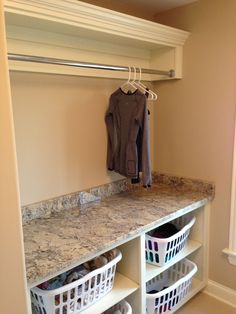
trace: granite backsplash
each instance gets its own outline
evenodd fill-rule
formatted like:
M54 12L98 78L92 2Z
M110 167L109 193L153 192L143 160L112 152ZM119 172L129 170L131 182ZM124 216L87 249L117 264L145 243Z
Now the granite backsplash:
M136 189L144 188L141 183L139 184L131 184L129 179L124 178L124 179L84 190L42 201L35 203L22 206L22 220L24 225L34 219L41 218L45 218L49 217L53 214L61 211L79 207L82 209L86 207L86 205L92 204L112 195L131 190ZM210 182L200 180L181 177L171 175L157 172L153 172L153 185L160 184L171 186L179 189L188 187L190 189L194 191L205 192L214 198L215 189L214 185Z

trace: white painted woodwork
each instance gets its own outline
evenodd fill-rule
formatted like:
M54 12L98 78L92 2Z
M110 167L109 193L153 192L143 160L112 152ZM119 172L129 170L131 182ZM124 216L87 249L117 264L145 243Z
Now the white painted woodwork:
M197 277L206 287L208 279L208 275L209 243L209 224L210 208L210 204L208 204L196 210L194 213L196 220L195 224L191 231L190 236L190 240L194 240L199 242L203 245L200 249L195 251L191 256L198 267L198 271L196 275L194 276Z
M17 162L15 146L14 125L13 120L11 96L6 42L5 31L5 25L2 2L0 2L0 66L1 72L0 95L0 152L0 208L1 212L0 233L0 246L1 250L0 267L0 312L10 314L15 313L22 314L29 313L30 305L29 298L27 298L24 255L23 241L22 222L19 191L19 181L17 169Z
M187 245L181 254L176 257L167 265L160 267L148 264L145 260L145 233L142 233L136 238L126 242L119 247L122 253L122 259L118 265L118 271L126 277L137 283L139 287L136 291L127 296L126 299L131 305L135 314L146 314L146 300L145 296L146 290L146 282L164 271L177 262L186 257L196 263L198 267L198 271L194 277L191 290L187 296L176 308L172 313L176 312L179 308L207 285L208 275L208 262L209 220L209 215L210 205L208 205L195 209L193 212L196 217L196 221L190 232L190 238ZM94 304L94 313L101 313L96 310L96 304ZM158 223L153 229L160 225Z
M187 244L181 253L177 255L175 259L173 259L167 264L161 267L158 267L154 265L147 263L146 264L146 282L157 276L164 271L170 267L184 258L189 256L192 253L198 250L202 245L202 244L196 241L190 240L189 239Z
M171 313L175 312L198 292L206 287L208 280L208 251L209 215L210 205L205 206L192 210L196 218L196 221L193 227L191 228L190 237L187 245L181 253L174 258L171 262L164 266L160 267L146 263L145 258L145 233L143 232L139 234L134 238L128 240L122 244L117 241L117 247L122 253L122 259L118 264L114 287L110 293L109 293L99 301L81 313L86 314L99 314L125 298L130 304L135 314L146 314L146 282L172 266L172 265L186 257L197 264L198 268L198 271L193 279L191 291L189 293L181 303ZM157 223L153 228L154 229L161 224ZM177 212L175 216L179 216Z
M206 287L203 292L217 299L222 302L227 304L230 306L235 308L236 310L236 290L229 288L214 281L210 280L208 280L208 283Z
M7 25L8 52L66 59L97 63L126 66L133 66L167 71L175 69L175 78L182 78L182 48L189 33L181 30L102 8L75 0L43 0L39 1L13 0L5 0L5 10ZM9 61L10 69L16 71L22 71L96 77L127 78L127 73L102 70L73 68L71 67L13 61ZM143 80L157 80L170 78L162 75L142 74Z
M145 296L146 292L145 279L145 254L144 256L145 248L145 234L143 233L137 238L124 244L119 248L121 251L123 256L121 261L118 265L118 270L128 277L133 280L139 284L139 289L127 299L133 306L132 307L134 313L139 314L145 313Z
M231 205L230 220L229 241L229 247L224 249L223 252L228 255L229 264L236 265L236 123L235 126L234 145L233 156L233 162L232 177L231 198Z

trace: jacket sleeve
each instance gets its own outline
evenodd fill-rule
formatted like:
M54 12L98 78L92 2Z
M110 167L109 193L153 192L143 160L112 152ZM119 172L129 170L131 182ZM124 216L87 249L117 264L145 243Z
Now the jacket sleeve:
M143 113L142 122L142 176L143 184L144 186L148 186L152 184L151 166L150 155L150 144L149 127L148 110L146 101L145 101Z
M108 170L113 170L114 168L114 155L115 149L114 144L115 146L114 139L114 114L113 110L114 106L114 101L112 97L113 96L110 97L109 106L105 116L105 120L107 129L107 166Z

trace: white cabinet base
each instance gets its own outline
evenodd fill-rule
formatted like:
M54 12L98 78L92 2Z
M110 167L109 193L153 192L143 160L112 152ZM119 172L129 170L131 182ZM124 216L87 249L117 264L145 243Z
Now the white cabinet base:
M117 265L117 269L114 286L111 292L110 292L96 303L87 309L81 312L81 314L100 314L125 298L130 304L134 314L146 314L146 283L151 279L157 276L179 261L186 257L197 264L198 270L192 280L192 286L191 290L185 298L170 313L176 312L179 308L207 285L207 279L208 271L207 267L208 263L208 227L209 205L195 209L193 212L197 220L191 230L189 239L184 249L171 261L166 265L159 267L145 262L145 233L138 234L136 238L129 240L121 245L117 246L122 253L122 259ZM157 226L159 225L157 221Z

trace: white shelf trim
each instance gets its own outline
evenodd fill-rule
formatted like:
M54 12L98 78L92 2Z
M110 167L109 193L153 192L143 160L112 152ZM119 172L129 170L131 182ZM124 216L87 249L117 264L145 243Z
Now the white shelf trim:
M170 262L165 265L161 267L160 267L146 263L146 282L157 276L168 268L176 263L189 255L197 250L201 247L202 247L202 243L196 241L190 240L189 239L186 245L186 246L181 253L176 256L176 258L173 258Z
M236 123L235 126L234 144L233 159L233 164L232 177L231 198L231 208L230 221L229 242L229 247L223 250L223 253L227 254L228 256L229 263L236 266Z
M226 249L223 250L223 253L227 254L228 256L229 263L233 265L236 265L236 251L231 250L226 248Z

